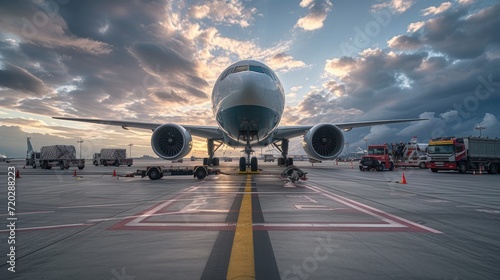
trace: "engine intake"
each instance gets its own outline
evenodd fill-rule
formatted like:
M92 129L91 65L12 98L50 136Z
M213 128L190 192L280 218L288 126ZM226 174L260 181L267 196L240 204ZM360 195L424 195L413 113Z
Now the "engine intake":
M179 125L175 124L164 124L154 130L151 139L151 145L154 152L161 158L168 160L172 160L179 159L189 154L192 148L192 138L190 133L183 127Z
M330 124L318 124L308 131L304 137L303 142L303 149L311 158L319 160L332 160L336 158L341 152L343 148L344 144L344 137L342 133L339 128L334 125Z

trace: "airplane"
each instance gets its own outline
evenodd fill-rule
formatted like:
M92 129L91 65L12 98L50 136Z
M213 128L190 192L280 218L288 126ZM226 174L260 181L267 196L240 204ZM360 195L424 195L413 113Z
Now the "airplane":
M9 162L9 158L5 155L4 154L0 154L0 161L2 161Z
M211 98L213 112L217 126L184 125L172 123L150 123L127 121L61 117L52 117L55 119L121 126L125 130L132 128L152 129L151 145L154 152L162 159L171 160L182 158L189 154L192 148L192 135L207 139L208 158L204 158L203 164L219 166L219 159L214 157L214 153L224 144L231 147L244 147L245 157L240 158L239 167L240 171L246 171L248 166L253 171L258 171L258 162L257 157L250 157L254 147L265 147L272 144L282 154L278 161L278 165L293 166L293 159L288 157L289 138L304 136L302 144L304 150L310 158L318 160L333 160L340 154L344 146L344 137L341 130L349 131L353 128L358 127L426 120L421 118L368 121L332 124L324 123L313 125L279 126L285 106L285 95L283 86L275 72L265 64L254 60L243 60L235 63L226 68L220 75L214 85Z

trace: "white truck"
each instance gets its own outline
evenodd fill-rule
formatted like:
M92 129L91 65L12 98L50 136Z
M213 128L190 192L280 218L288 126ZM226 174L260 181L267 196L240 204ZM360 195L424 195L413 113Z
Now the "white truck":
M85 166L85 159L76 159L76 148L72 145L52 145L50 146L45 146L41 147L40 151L39 166L44 169L50 169L53 167L59 167L61 170L68 169L73 166L78 167L81 171Z
M93 160L93 164L96 166L101 165L106 166L111 165L118 166L122 165L126 165L130 167L133 163L133 158L126 158L126 149L116 149L104 148L98 153L94 153Z

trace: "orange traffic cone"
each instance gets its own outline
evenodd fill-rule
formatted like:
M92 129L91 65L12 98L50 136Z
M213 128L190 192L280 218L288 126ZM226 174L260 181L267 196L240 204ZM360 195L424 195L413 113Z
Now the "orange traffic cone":
M403 171L402 176L402 180L400 184L407 184L407 182Z
M73 175L75 178L77 175L76 169L75 168Z
M17 170L15 174L15 178L21 178L19 170Z
M114 170L113 173L113 177L116 177L117 175L116 170Z

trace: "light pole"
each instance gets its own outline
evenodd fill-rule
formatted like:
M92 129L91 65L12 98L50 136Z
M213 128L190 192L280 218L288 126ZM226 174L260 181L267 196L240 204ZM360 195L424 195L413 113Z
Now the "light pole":
M133 143L129 143L131 144L128 144L129 148L129 157L132 158L131 149L133 145Z
M366 143L366 152L368 155L368 143L367 145L369 138L366 137L363 139Z
M79 159L81 159L81 146L84 141L80 138L80 140L76 142L79 143Z
M346 146L346 150L345 153L348 158L349 156L349 147L350 143L349 142L345 142L344 145Z
M476 126L475 129L478 130L479 130L480 134L480 138L481 136L481 131L487 128L483 126Z

